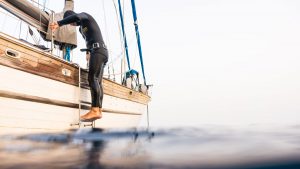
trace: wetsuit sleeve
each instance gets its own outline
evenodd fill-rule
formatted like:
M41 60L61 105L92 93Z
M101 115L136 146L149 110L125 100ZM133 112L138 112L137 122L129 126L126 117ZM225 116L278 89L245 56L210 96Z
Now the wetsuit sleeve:
M88 19L88 16L87 15L83 13L78 13L80 14L75 14L67 17L62 20L61 20L57 22L59 26L61 26L73 23L78 22L85 19Z

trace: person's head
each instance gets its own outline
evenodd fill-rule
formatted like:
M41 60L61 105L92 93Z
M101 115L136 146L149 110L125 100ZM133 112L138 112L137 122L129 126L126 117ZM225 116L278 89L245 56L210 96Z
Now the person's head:
M63 18L65 19L66 18L73 15L74 15L78 14L76 13L75 12L71 10L67 10L64 14ZM81 23L77 23L75 22L70 24L73 26L77 26Z

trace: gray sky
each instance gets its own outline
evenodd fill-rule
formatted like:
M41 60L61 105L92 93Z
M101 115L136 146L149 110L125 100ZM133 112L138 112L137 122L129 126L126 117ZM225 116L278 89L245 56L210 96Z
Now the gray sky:
M153 93L153 100L151 106L151 124L156 125L186 125L219 124L295 124L300 122L300 66L299 50L300 42L300 1L272 0L186 0L143 1L139 0L138 4L143 36L143 44L149 76L155 85Z
M299 124L300 120L300 56L300 1L296 0L150 0L136 0L137 11L138 15L147 80L149 84L154 84L152 99L150 106L150 126L166 126L173 127L186 125L195 126L206 124L293 124ZM109 46L112 51L111 58L118 61L118 55L121 51L118 32L117 19L112 0L76 0L75 11L80 12L84 11L92 14L97 20ZM125 19L131 54L135 58L132 62L135 68L139 66L134 36L130 4L130 0L124 0L126 14ZM63 2L48 0L49 7L58 11L62 9ZM77 52L74 59L84 64L84 57ZM80 44L83 48L84 44L79 34ZM145 116L142 121L142 125L146 124Z

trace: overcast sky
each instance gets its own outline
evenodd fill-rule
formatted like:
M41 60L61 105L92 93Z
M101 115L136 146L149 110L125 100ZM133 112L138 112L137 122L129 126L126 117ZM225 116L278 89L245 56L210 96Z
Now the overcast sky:
M153 99L150 109L152 125L190 125L197 126L205 124L299 124L300 120L300 15L300 1L294 0L180 0L148 1L143 0L138 0L137 3L140 20L144 51L148 76L154 84Z
M150 125L154 127L161 126L175 127L180 126L199 126L205 124L247 125L252 124L300 124L300 118L300 5L300 1L296 0L150 0L136 0L137 9L147 80L148 84L153 84L152 100L150 104ZM107 43L111 51L111 59L110 63L119 62L120 45L117 18L112 0L76 0L75 12L87 12L93 15L97 20ZM139 63L134 36L134 30L129 0L124 0L125 10L125 23L129 41L133 67L139 70ZM55 10L61 10L64 1L48 0L47 6ZM84 55L75 53L74 60L84 65ZM79 34L80 44L84 48L84 44ZM142 121L142 125L146 125L146 116Z

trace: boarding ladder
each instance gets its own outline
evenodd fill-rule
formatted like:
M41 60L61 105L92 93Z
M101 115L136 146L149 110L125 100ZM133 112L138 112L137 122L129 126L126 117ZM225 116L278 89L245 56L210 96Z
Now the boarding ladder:
M95 128L95 121L89 122L81 122L80 119L80 115L83 104L85 106L91 106L91 103L83 100L81 98L81 89L82 85L84 85L88 86L85 82L81 81L81 68L79 64L74 63L75 66L78 67L78 122L76 123L72 123L69 125L74 126L78 125L80 129L83 123L83 127L92 126L90 127Z

